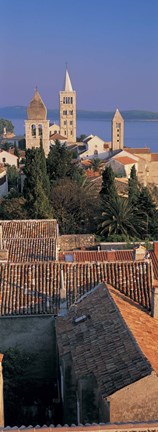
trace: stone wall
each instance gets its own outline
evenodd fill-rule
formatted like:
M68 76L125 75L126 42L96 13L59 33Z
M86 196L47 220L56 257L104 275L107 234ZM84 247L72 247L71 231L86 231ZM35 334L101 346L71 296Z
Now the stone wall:
M30 394L30 406L27 400L23 401L23 410L22 414L18 413L18 418L15 412L15 423L14 418L10 426L18 425L18 419L22 417L24 421L21 423L26 425L33 424L33 425L47 423L46 413L48 410L47 403L48 406L52 404L53 398L57 397L56 393L57 381L57 367L56 344L54 318L50 316L42 316L38 317L16 317L0 318L0 352L4 354L4 360L5 358L5 352L10 348L14 348L24 354L24 358L31 356L32 362L29 367L29 372L28 376L29 382L32 381L33 389L38 395L38 400L34 401L32 399L32 394ZM7 402L4 406L5 418L5 425L8 426L9 413L7 409ZM54 421L53 413L48 424L53 423ZM43 412L41 413L37 412L42 408ZM49 410L54 409L52 405ZM4 378L4 386L5 384L5 376ZM47 397L49 393L51 397ZM23 381L23 376L21 378Z
M58 240L58 244L61 251L70 251L76 249L82 249L87 248L87 249L95 245L95 236L92 234L77 234L75 235L61 235Z

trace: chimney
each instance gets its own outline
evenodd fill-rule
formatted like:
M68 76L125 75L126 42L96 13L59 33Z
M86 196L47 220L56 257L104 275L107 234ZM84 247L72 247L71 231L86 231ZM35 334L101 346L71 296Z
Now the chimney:
M8 250L5 248L3 248L3 244L2 239L3 238L2 231L2 226L0 223L0 262L7 262L8 260Z
M142 245L140 245L140 246L133 249L133 260L137 261L142 260L144 260L146 256L146 247Z
M155 281L154 286L152 288L151 306L151 316L156 319L158 319L158 281Z
M63 268L61 265L60 276L61 285L60 288L60 306L58 316L65 316L67 313L67 306L66 289L65 285L64 274Z
M158 241L154 241L153 244L154 249L154 253L157 259L158 259Z

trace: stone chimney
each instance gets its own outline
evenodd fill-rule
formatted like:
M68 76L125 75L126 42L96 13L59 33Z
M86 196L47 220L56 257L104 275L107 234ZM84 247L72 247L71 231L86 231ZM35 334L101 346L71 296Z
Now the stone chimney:
M67 313L68 307L67 309L67 304L66 289L64 277L64 273L63 268L61 265L60 276L60 282L61 280L60 287L60 306L58 316L65 316Z
M133 251L133 260L138 261L145 259L146 255L146 247L142 245L141 244L138 248L134 248Z
M8 260L8 250L4 248L3 249L3 245L2 238L3 238L2 231L2 226L0 223L0 262L7 262Z
M157 260L158 258L158 241L154 241L153 244L154 252L156 256Z
M154 283L154 287L153 285L152 289L151 306L151 316L156 319L158 319L158 281L155 281Z
M3 354L0 354L0 427L4 427L4 411L3 394L3 377L2 366Z

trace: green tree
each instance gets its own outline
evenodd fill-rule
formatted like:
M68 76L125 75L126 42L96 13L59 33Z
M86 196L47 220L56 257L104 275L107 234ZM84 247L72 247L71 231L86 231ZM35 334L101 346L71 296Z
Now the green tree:
M4 130L5 127L7 131L8 132L14 132L14 126L10 120L8 120L1 118L0 121L0 134L3 134Z
M19 182L19 172L15 166L13 165L14 166L7 165L7 170L8 182L8 186L9 192L12 188L17 192L18 192Z
M111 167L112 166L107 166L103 172L102 175L102 188L100 192L100 197L107 201L112 197L117 196L117 193L115 183L115 175Z
M77 137L76 141L79 142L83 142L83 141L86 137L86 135L84 134L82 134L78 137Z
M135 165L133 165L131 169L130 176L130 178L128 180L128 195L129 201L132 205L136 205L138 203L139 197L139 193L140 189L138 181L137 176Z
M43 160L43 153L41 149L28 149L26 152L26 161L24 169L24 173L26 177L24 182L24 186L23 193L26 200L26 207L30 217L39 219L52 217L52 211L50 207L49 200L48 191L49 185L46 170L46 166Z
M93 184L89 184L86 180L82 179L82 181L75 181L67 177L68 178L61 179L52 186L51 195L51 200L54 211L54 215L57 219L59 223L60 229L61 234L82 233L93 232L97 229L96 214L98 211L99 204L97 199L95 195L95 188Z
M26 203L24 198L22 197L15 197L11 198L7 197L0 200L0 219L6 220L13 219L27 219L28 217L28 215L25 206Z
M147 187L142 187L139 196L139 201L137 207L139 212L140 211L141 211L143 216L142 217L146 224L146 228L145 237L149 237L153 238L157 237L158 231L158 212L156 209L156 205L153 200L151 195Z
M55 145L52 145L47 159L47 168L50 181L54 181L62 178L67 177L73 178L76 175L77 167L72 161L72 156L71 151L67 148L65 144L61 144L57 139Z
M101 218L98 228L99 233L106 238L110 236L118 235L124 239L127 238L131 239L134 237L141 238L145 231L146 227L141 214L136 213L132 205L130 205L127 199L117 196L111 198L108 202L104 200L103 204Z
M91 168L92 168L94 172L99 171L100 171L104 164L104 161L99 159L98 157L97 159L93 159L91 162Z

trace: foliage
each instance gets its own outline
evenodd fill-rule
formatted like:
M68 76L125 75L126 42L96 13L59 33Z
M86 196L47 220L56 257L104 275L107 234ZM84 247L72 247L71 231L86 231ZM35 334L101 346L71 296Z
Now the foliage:
M118 196L114 196L116 197L111 197L108 202L104 200L103 205L101 219L98 229L101 235L107 238L112 235L117 235L121 236L120 239L125 241L125 239L135 237L141 237L144 232L146 227L141 214L135 212L133 206L129 204L128 200Z
M136 205L138 203L139 197L139 189L140 189L138 181L136 172L135 165L133 165L131 169L130 178L128 180L128 193L129 201L132 205Z
M24 169L24 173L26 177L24 182L24 186L23 193L26 200L26 206L28 213L31 218L35 218L39 219L52 217L52 213L49 202L49 181L47 175L46 169L46 165L44 159L45 157L41 148L39 149L28 149L26 152L26 161Z
M158 238L158 212L156 209L156 205L153 200L151 195L147 187L142 187L139 196L139 201L137 206L142 213L143 215L144 220L146 223L146 234L144 238L147 237L151 238L156 239Z
M86 180L82 180L82 182L75 181L67 177L66 179L61 179L52 186L51 195L51 200L54 211L54 215L57 219L59 223L60 228L60 232L63 234L92 232L96 229L96 222L95 217L99 205L95 196L95 190L93 185L88 183ZM95 199L95 205L93 204Z
M91 166L94 172L99 171L100 171L100 170L103 166L104 163L102 159L101 161L98 157L97 159L93 159L91 162Z
M14 155L18 157L19 159L19 151L17 147L16 148L16 143L14 146Z
M1 118L0 121L0 134L3 134L4 130L5 127L7 131L8 132L14 132L14 127L11 121L9 120L8 120Z
M82 134L78 137L77 137L76 141L79 142L83 142L83 141L86 137L86 135L84 134Z
M100 197L107 201L112 197L115 196L117 196L117 193L115 183L115 175L111 167L112 166L107 166L103 172L102 175L102 188L100 192Z
M0 202L0 219L8 219L6 220L13 219L25 219L29 216L27 216L27 212L25 206L25 199L21 196L22 197L17 197L9 198L9 197L1 199Z
M73 178L76 174L78 170L78 166L75 165L72 161L72 153L67 148L65 144L61 144L57 139L55 145L52 145L47 159L47 168L49 177L51 182L62 178L67 177Z
M8 182L8 186L9 192L11 188L15 189L17 192L19 188L19 173L17 169L13 164L13 166L7 165L7 170Z

